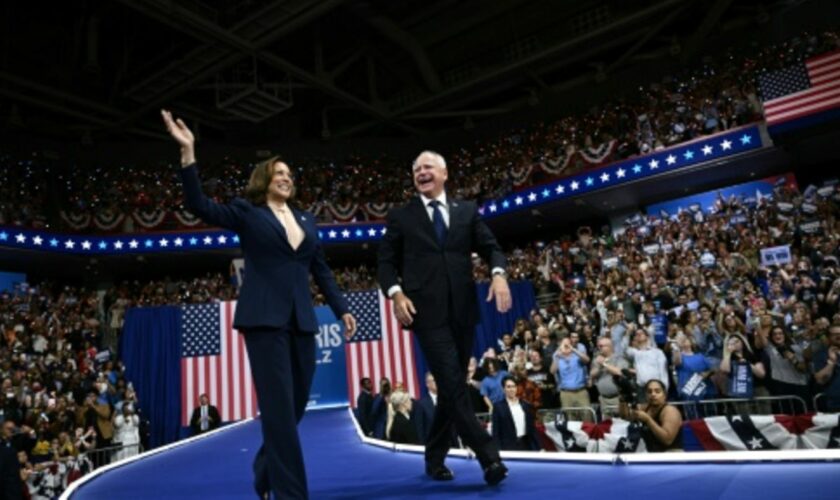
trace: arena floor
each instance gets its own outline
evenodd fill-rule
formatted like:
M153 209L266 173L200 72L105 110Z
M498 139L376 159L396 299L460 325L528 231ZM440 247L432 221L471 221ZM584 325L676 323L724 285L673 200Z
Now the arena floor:
M840 461L642 464L561 462L507 460L511 476L498 487L486 487L476 461L465 458L450 458L447 463L457 476L453 482L441 483L430 480L423 473L423 458L420 454L394 451L362 444L346 409L309 411L301 426L311 498L355 499L360 498L542 498L627 500L632 498L725 499L741 500L745 498L784 499L840 499ZM260 441L259 422L251 421L224 429L212 435L107 470L68 490L62 498L77 500L102 499L212 499L257 498L251 487L251 460Z

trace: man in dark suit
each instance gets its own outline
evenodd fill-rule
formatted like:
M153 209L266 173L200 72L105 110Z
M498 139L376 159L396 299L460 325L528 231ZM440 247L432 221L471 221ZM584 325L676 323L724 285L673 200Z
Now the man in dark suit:
M420 399L415 407L415 417L417 424L419 438L423 444L427 444L430 436L430 432L438 400L437 386L433 375L429 371L426 375L425 381L427 389L427 394Z
M198 435L209 431L218 428L221 419L217 408L209 403L209 398L207 394L201 394L199 398L200 406L195 408L191 417L190 424L192 435Z
M373 401L372 388L372 380L368 377L363 377L360 382L361 390L357 398L356 413L357 420L365 436L371 436L373 428L371 414Z
M378 281L382 289L394 302L394 315L404 326L413 328L440 391L425 455L427 474L438 480L449 480L454 477L444 462L450 443L450 433L453 425L465 444L476 453L488 484L496 485L506 477L507 471L492 440L477 421L466 393L466 368L472 351L475 326L479 320L479 309L472 274L471 253L475 251L490 264L494 274L487 300L495 299L499 313L510 310L511 298L505 273L506 259L490 230L481 220L475 202L448 199L444 189L448 174L444 159L437 153L426 151L418 156L412 167L414 183L419 195L404 206L390 211L387 218L387 231L380 244L378 256Z

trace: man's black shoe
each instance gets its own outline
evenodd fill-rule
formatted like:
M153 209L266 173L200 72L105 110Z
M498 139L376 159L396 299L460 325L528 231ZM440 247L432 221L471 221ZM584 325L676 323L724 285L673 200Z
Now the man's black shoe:
M450 469L443 465L434 468L428 467L426 469L426 474L436 481L449 481L454 479L454 475Z
M484 468L484 478L486 483L491 486L494 486L498 484L507 477L508 469L500 462L495 462Z

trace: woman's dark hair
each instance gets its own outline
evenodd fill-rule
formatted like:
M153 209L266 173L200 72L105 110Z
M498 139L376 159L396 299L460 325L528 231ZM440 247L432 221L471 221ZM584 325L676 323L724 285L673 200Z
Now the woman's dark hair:
M251 174L247 185L244 191L243 196L252 203L256 205L262 205L266 203L266 195L267 191L275 172L275 165L278 163L284 163L292 173L291 168L282 160L280 156L274 156L256 165ZM293 187L291 195L293 197L295 193L295 188Z
M658 384L666 395L667 397L667 389L665 385L661 380L655 379L651 379L643 386L646 394L649 387L652 383Z
M485 358L483 364L484 369L488 371L489 373L490 369L491 365L492 365L494 369L493 371L497 373L499 370L499 361L493 358Z

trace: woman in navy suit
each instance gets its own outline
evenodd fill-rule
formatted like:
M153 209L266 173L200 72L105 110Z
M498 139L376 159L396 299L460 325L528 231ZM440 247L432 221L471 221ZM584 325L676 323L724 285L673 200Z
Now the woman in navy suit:
M533 409L531 405L517 397L517 385L513 377L507 376L503 378L502 384L505 394L505 399L494 404L492 415L492 434L495 441L500 450L531 451L538 451L539 447L533 413Z
M260 497L267 497L270 490L278 498L308 498L306 475L297 429L306 407L315 367L315 336L318 326L310 293L309 278L311 274L336 316L344 322L348 340L355 332L356 324L326 262L313 215L290 206L288 202L294 194L294 181L289 167L276 157L257 166L252 173L243 198L237 198L228 204L215 203L202 193L196 166L193 135L181 119L173 120L170 111L162 110L163 119L169 132L181 147L181 174L187 208L207 223L232 230L238 233L245 261L245 277L241 288L233 325L244 335L261 414L263 444L254 460L255 488Z

